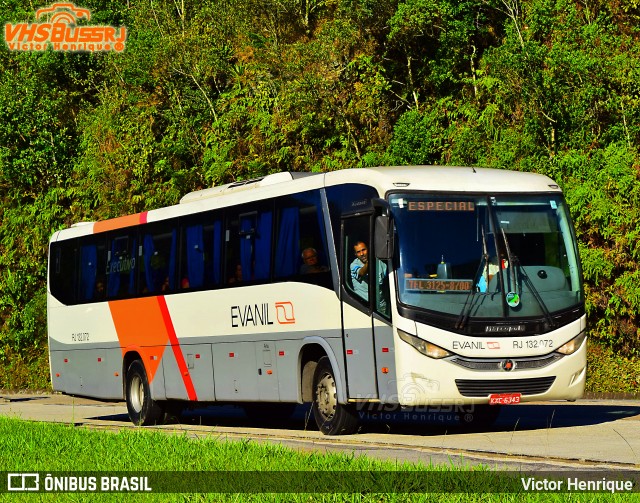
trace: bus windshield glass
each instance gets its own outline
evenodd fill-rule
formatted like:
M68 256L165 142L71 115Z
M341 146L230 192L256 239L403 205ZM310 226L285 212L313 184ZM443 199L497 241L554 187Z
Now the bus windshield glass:
M552 313L568 310L581 303L583 295L576 243L566 205L560 194L478 195L439 194L408 193L391 195L390 200L397 232L398 257L397 284L400 302L407 307L466 318L489 318L550 317Z

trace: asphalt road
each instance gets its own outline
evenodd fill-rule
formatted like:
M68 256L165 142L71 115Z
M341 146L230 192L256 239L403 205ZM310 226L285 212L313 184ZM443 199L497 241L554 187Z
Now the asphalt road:
M462 426L454 420L452 411L385 411L362 415L362 427L358 433L350 436L328 437L316 431L307 407L299 406L290 419L269 421L265 415L257 419L248 418L241 407L217 406L185 411L179 424L166 425L156 428L170 432L183 431L195 437L212 436L232 440L249 438L259 442L275 442L303 451L344 451L382 459L452 465L470 465L483 464L493 468L511 470L627 470L640 471L640 400L580 400L575 402L547 402L503 407L496 423L490 427L476 427ZM38 421L60 422L95 428L111 429L132 428L123 402L106 403L88 399L61 395L0 394L0 415Z

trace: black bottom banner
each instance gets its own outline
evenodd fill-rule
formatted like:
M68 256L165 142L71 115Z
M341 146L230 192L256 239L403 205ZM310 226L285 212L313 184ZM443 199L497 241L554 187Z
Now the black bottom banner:
M0 472L4 483L0 484L0 492L112 493L362 493L554 493L593 492L614 494L640 492L640 471L563 471L541 472L436 470L409 470L405 471L207 471L155 472Z

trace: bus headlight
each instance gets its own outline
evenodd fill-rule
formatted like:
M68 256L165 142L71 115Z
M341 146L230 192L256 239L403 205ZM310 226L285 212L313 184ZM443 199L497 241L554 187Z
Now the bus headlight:
M579 335L572 339L556 350L556 352L566 355L572 354L578 350L581 346L586 337L586 332L581 332Z
M440 347L435 345L415 336L413 336L401 330L397 330L400 339L414 347L419 352L431 358L440 359L451 355L452 353Z

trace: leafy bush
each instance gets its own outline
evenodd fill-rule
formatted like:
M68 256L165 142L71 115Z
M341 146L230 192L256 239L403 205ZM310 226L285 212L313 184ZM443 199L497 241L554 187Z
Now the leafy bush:
M21 351L17 351L12 347L8 345L3 345L0 350L4 358L0 362L0 389L16 391L28 390L33 391L51 391L51 387L47 347L41 348L28 348Z
M598 393L640 393L640 358L636 357L627 358L619 355L611 349L590 341L588 346L587 363L587 376L586 391Z
M604 149L600 149L587 153L569 153L556 163L560 171L565 173L565 190L568 203L572 210L578 236L587 290L587 308L591 335L623 355L640 355L640 228L640 184L637 176L640 165L640 157L635 149L623 144L614 144Z

